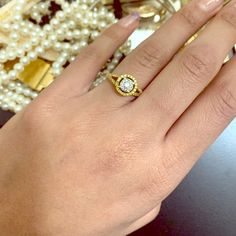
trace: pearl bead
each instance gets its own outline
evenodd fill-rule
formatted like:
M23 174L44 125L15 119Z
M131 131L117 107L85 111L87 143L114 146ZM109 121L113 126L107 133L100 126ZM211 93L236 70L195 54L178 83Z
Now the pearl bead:
M8 32L9 32L11 27L10 23L6 22L4 22L3 24L2 22L1 28L3 31Z
M87 27L89 24L89 23L88 19L84 18L84 20L83 18L81 24L83 27Z
M16 86L14 82L10 82L8 86L9 88L9 89L13 90L17 87Z
M20 57L20 62L24 65L28 65L29 63L29 58L27 57L22 57L21 59Z
M41 54L44 52L44 48L41 46L39 46L35 48L36 53L40 55Z
M7 54L9 60L14 60L16 57L16 53L13 51L9 51Z
M64 12L62 11L60 11L56 13L56 17L61 21L63 21L64 20L66 16Z
M75 30L73 33L73 37L76 39L80 39L81 35L81 34L80 30Z
M77 21L81 21L83 18L82 14L81 13L77 13L75 16L75 18Z
M15 41L18 41L19 39L19 34L17 32L13 32L12 34L11 32L10 38Z
M90 33L91 32L87 29L83 29L82 32L83 37L87 38L88 36L89 38Z
M54 18L55 19L52 19L50 23L53 27L57 27L59 24L60 23L58 19Z
M14 65L14 70L18 72L18 73L23 71L24 69L24 67L22 63L18 63Z
M50 48L51 44L52 43L48 40L44 40L46 41L43 41L43 45L42 43L43 47L48 48Z
M15 79L17 75L17 71L15 70L11 70L9 73L9 79Z
M55 49L59 51L62 49L62 44L59 42L57 42L54 46Z
M7 58L7 56L5 52L2 52L0 55L0 63L2 63L6 62Z
M23 47L24 47L24 49L26 52L30 50L31 50L32 46L32 44L27 42L28 43L25 43Z

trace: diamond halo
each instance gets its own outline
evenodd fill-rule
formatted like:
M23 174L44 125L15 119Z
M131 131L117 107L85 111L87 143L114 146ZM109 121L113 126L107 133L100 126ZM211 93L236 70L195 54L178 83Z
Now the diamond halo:
M117 79L116 84L116 88L119 93L124 96L133 96L136 91L138 86L137 83L136 79L133 76L125 74L126 75L122 75Z

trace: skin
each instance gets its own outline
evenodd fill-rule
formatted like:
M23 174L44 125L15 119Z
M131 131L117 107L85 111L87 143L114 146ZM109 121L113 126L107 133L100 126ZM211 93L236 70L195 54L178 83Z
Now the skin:
M138 98L118 96L112 85L107 81L94 90L89 90L91 83L102 66L113 53L127 38L139 24L138 18L127 25L127 19L112 26L98 39L81 53L76 61L69 66L60 78L24 110L12 118L0 131L0 235L37 235L50 236L59 235L63 236L74 235L125 235L132 232L153 220L158 214L162 202L176 187L191 169L201 155L226 127L236 115L236 62L235 58L222 67L224 59L236 40L236 1L231 1L225 8L204 9L197 0L192 2L175 15L159 30L132 52L115 70L115 74L131 74L137 78L139 85L145 92ZM198 38L184 49L179 50L191 35L212 18L210 22Z

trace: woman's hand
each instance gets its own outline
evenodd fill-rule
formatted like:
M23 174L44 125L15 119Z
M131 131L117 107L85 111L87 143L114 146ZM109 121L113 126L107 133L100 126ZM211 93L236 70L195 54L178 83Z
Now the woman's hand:
M183 50L179 51L188 38L220 10L223 4L222 0L195 0L181 10L162 27L128 56L116 69L114 73L119 75L127 73L136 77L144 93L136 99L118 96L111 84L107 81L97 88L89 91L91 83L102 66L113 53L127 38L138 25L138 18L135 14L120 21L104 32L104 34L80 54L77 60L66 69L63 75L26 109L10 120L0 133L0 207L0 235L58 235L62 236L81 235L125 235L148 223L158 214L161 202L171 193L193 166L204 151L209 146L236 115L236 59L234 58L222 68L225 57L236 41L236 1L234 0L218 13L197 39Z

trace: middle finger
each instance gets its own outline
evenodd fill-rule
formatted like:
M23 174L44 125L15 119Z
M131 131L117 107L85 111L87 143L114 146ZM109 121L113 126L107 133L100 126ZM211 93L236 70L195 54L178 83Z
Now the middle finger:
M153 117L158 117L158 123L161 123L164 133L168 131L169 129L191 104L196 98L214 78L221 68L225 58L236 41L236 0L233 0L215 17L197 39L176 55L173 59L162 71L146 90L141 98L137 100L137 105L144 113L153 111Z

